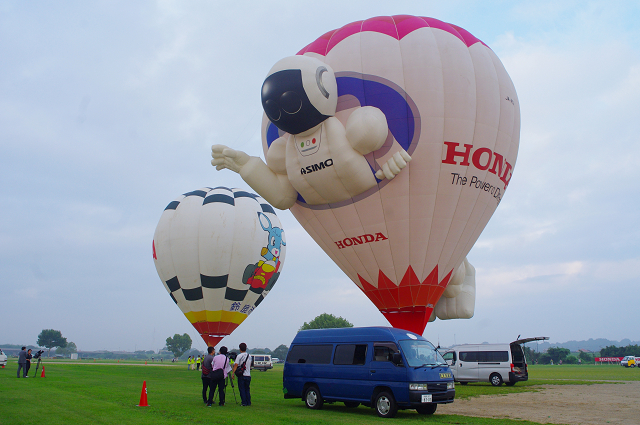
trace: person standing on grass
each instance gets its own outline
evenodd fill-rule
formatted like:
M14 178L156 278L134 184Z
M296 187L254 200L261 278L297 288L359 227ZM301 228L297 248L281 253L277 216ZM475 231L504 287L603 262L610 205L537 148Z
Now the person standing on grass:
M20 371L22 368L23 372L23 377L27 377L27 368L26 370L27 356L26 348L24 345L19 353L18 360L18 366L17 377L20 378Z
M251 382L250 369L252 358L246 351L248 346L244 343L242 343L238 346L241 352L236 358L233 370L235 375L238 377L238 387L241 399L241 406L251 406L250 383Z
M213 358L212 367L212 372L222 368L223 374L222 379L217 379L212 381L213 388L218 388L219 400L219 406L225 406L225 380L231 370L231 368L227 354L227 347L223 346L220 349L219 354ZM230 377L233 379L233 376ZM211 400L211 394L210 397Z
M202 373L201 377L203 386L202 393L203 401L207 406L211 406L213 401L213 397L215 392L215 388L212 384L212 380L208 376L212 370L213 355L214 351L214 347L209 346L207 349L207 354L204 358L202 365ZM207 389L209 389L209 396L207 396Z
M201 363L202 359L200 354L196 359L196 370L200 370Z
M32 349L28 349L27 351L26 362L26 374L28 377L29 370L31 366L32 353Z

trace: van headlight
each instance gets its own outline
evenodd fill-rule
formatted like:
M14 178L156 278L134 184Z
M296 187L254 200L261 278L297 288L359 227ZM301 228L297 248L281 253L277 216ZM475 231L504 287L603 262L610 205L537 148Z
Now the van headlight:
M426 383L410 383L409 385L409 389L415 391L427 391L428 389L428 387Z
M455 388L455 384L454 381L450 381L452 382L447 382L447 390L453 389Z

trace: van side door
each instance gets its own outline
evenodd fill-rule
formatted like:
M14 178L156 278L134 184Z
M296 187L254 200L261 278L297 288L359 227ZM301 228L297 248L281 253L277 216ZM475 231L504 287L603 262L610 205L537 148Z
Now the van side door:
M459 349L458 356L458 366L456 380L463 382L474 382L478 381L478 347L465 347Z
M457 355L455 351L449 351L443 354L443 358L449 366L454 376L454 379L457 380L457 368L458 364L457 359Z
M489 382L489 378L493 372L499 373L504 381L508 381L509 379L510 364L509 359L509 352L505 349L503 350L481 351L478 352L478 379L482 382Z
M391 388L397 401L408 400L407 368L402 363L397 365L393 363L393 354L400 352L397 346L394 342L374 342L373 347L373 355L372 360L369 364L369 369L371 385L368 396L370 398L375 387L379 385Z

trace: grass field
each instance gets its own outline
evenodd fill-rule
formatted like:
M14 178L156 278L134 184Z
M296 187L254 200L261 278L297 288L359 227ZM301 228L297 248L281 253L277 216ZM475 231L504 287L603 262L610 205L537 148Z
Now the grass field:
M328 404L320 411L308 410L301 400L284 400L282 393L282 365L266 372L253 372L251 387L253 405L247 409L235 404L232 389L228 386L226 407L205 408L201 398L201 382L198 371L187 371L184 364L145 364L141 362L81 362L70 364L46 360L46 378L34 378L33 367L29 379L16 379L17 363L11 359L6 368L0 370L0 423L5 424L155 424L209 423L236 424L364 424L400 421L404 424L429 422L435 424L484 424L499 425L532 423L524 421L486 419L438 414L430 417L419 415L414 410L400 411L395 419L379 419L373 410L362 406L355 409L348 409L342 403ZM530 381L511 387L492 387L488 384L456 385L457 399L487 394L502 394L536 390L540 384L593 384L598 381L623 380L640 380L640 370L614 366L530 366ZM149 407L138 407L143 380L147 382ZM235 394L239 401L239 394L235 388Z

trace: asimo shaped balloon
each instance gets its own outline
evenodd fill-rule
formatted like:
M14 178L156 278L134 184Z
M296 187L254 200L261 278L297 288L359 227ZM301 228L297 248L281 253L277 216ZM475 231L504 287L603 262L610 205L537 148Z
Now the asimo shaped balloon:
M266 165L258 158L218 145L212 147L213 164L219 169L228 168L238 172L258 193L263 192L274 206L284 209L292 207L297 199L312 205L329 204L348 200L376 186L380 178L393 178L412 159L402 148L385 163L376 175L365 156L380 149L387 138L388 130L385 116L380 109L373 107L362 107L352 114L345 126L335 117L338 98L337 82L332 68L317 59L305 56L294 56L283 59L274 65L262 86L262 101L265 112L274 126L285 133L287 137L279 137L270 144Z
M171 297L199 333L207 345L213 346L241 324L270 292L279 277L285 257L286 243L281 224L272 207L258 195L244 190L219 187L205 188L184 194L166 207L157 226L153 241L153 258L159 276Z
M264 111L262 134L266 162L218 144L212 147L213 166L238 171L246 182L276 207L289 209L313 238L384 314L391 324L421 334L434 311L441 318L472 317L475 292L475 271L465 258L502 199L515 166L519 142L520 116L518 99L512 82L496 54L476 37L460 27L431 18L403 15L371 18L328 32L305 47L295 56L280 60L268 73L261 92ZM442 308L435 308L444 294Z

